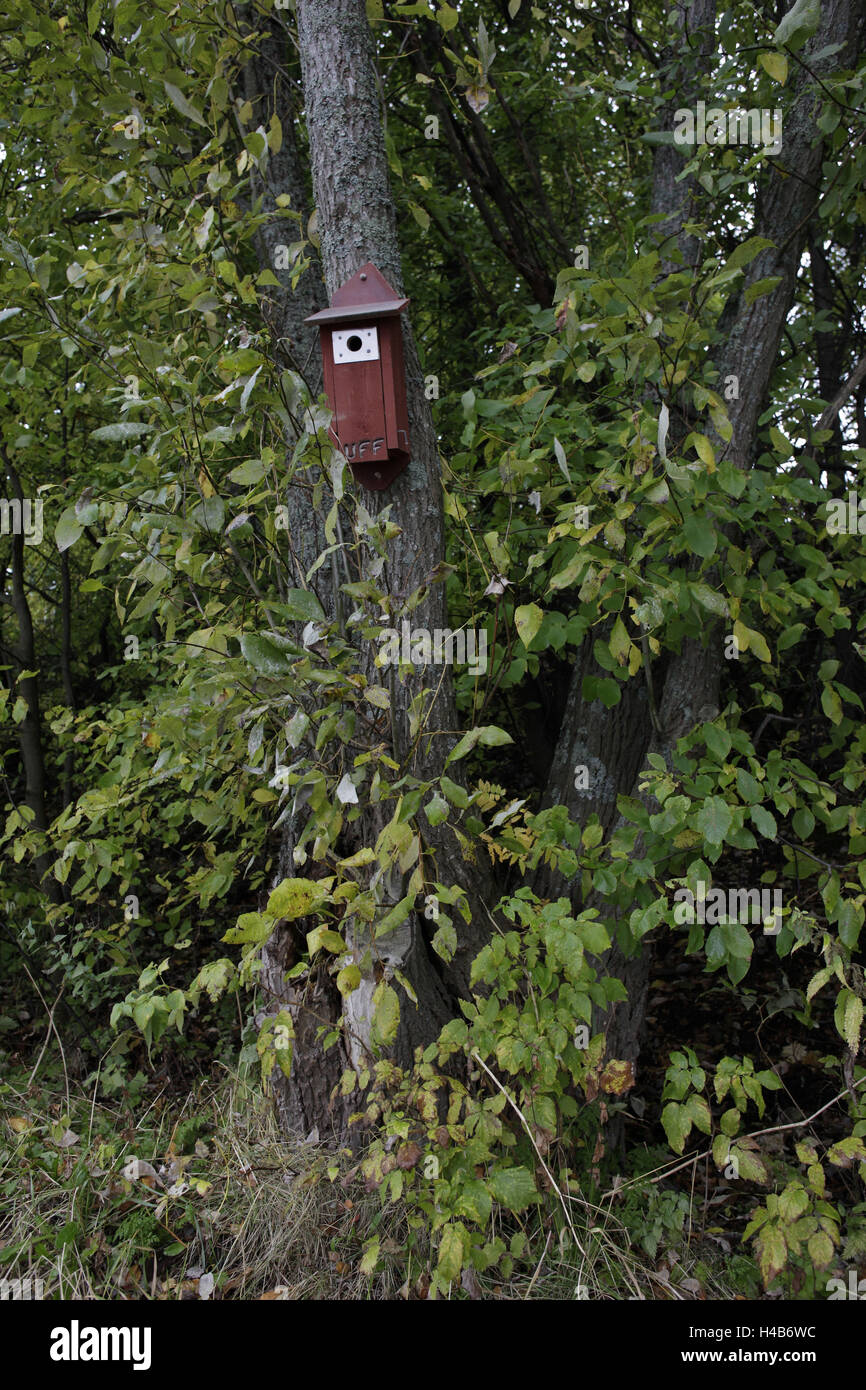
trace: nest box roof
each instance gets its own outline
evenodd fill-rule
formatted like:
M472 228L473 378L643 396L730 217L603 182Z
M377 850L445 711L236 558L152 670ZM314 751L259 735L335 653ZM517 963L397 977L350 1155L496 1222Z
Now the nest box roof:
M400 297L372 262L368 262L335 292L330 307L308 316L304 321L310 323L332 323L366 317L382 317L399 315L409 302L408 298Z

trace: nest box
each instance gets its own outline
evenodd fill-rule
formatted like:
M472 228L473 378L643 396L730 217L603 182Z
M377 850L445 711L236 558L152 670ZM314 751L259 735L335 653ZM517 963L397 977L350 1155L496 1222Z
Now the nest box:
M308 317L305 322L318 324L322 354L324 389L334 417L329 435L348 460L355 479L369 490L382 490L389 486L410 461L405 375L400 315L409 301L400 297L370 261L336 291L330 307Z

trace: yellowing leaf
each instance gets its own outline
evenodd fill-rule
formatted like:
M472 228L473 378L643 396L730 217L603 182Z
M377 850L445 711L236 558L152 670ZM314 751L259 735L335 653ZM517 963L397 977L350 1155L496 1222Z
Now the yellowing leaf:
M770 663L772 659L771 652L765 639L761 634L754 630L749 629L749 644L752 650L760 661Z
M307 934L307 947L312 955L319 949L323 949L338 955L346 952L346 943L338 933L323 926L319 926Z
M465 1228L461 1222L452 1222L443 1227L440 1240L437 1273L444 1283L453 1283L459 1277L463 1262Z
M358 988L361 982L361 973L359 967L354 964L350 964L339 971L337 975L337 986L340 993L345 996Z
M613 628L609 645L611 654L621 666L625 664L628 657L629 648L631 644L627 631L621 617L617 617Z
M610 1060L606 1064L599 1078L599 1088L610 1094L621 1095L634 1086L635 1082L634 1062L627 1060Z
M782 1231L775 1225L767 1223L756 1242L760 1268L765 1287L769 1287L772 1282L784 1268L787 1258L787 1245Z
M387 1046L395 1040L399 1023L400 1012L398 995L385 981L381 981L374 992L372 1000L373 1009L371 1039L375 1045L380 1047Z
M544 616L542 609L533 603L517 607L515 614L515 624L519 636L525 647L529 647L533 639L540 629Z
M763 52L758 55L759 61L769 75L776 81L785 86L788 70L788 65L786 55L775 52Z
M282 881L271 893L267 905L267 913L274 918L280 918L291 921L309 915L311 911L325 900L326 894L319 883L305 878L290 878Z
M697 453L702 462L704 463L710 472L715 471L715 456L713 448L708 438L702 434L696 434L693 441Z
M374 1273L379 1255L380 1238L376 1235L366 1245L364 1254L361 1260L359 1268L361 1273L369 1277Z

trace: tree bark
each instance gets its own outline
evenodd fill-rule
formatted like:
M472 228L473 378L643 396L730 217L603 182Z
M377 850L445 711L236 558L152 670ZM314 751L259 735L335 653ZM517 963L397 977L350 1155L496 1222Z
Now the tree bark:
M328 297L369 259L401 293L402 269L385 150L372 39L363 0L297 0L297 20L312 171ZM281 926L265 946L262 979L275 1007L290 1007L295 1017L296 1040L291 1078L276 1080L278 1115L286 1130L345 1133L348 1105L340 1098L327 1107L324 1101L349 1060L358 1064L369 1052L371 996L376 982L371 975L343 1002L323 972L302 991L284 981L297 930ZM444 586L433 574L444 557L444 522L436 436L412 332L404 316L403 333L412 457L408 468L385 493L364 493L363 504L374 517L386 506L401 531L389 545L387 564L375 582L385 589L391 605L390 623L400 625L402 603L422 584L425 592L412 613L413 624L431 631L448 626ZM432 1040L456 1010L456 998L467 992L471 962L489 932L481 902L490 892L484 868L466 865L454 835L445 825L424 832L425 846L434 856L439 881L462 884L475 907L471 924L460 929L458 950L450 964L438 959L429 949L418 913L376 946L387 975L398 969L411 981L419 1002L417 1009L402 993L400 1031L390 1055L401 1065L410 1064L415 1048ZM425 780L438 775L455 740L457 720L451 671L447 667L414 669L408 677L393 666L386 673L391 702L390 746L403 771ZM352 830L358 847L373 844L383 824L381 810L370 806ZM343 1038L323 1056L315 1031L324 1022L334 1026L342 1008L347 1019ZM410 729L410 706L419 695L426 700L425 734L414 738ZM394 866L387 895L395 902L403 895L402 877ZM367 940L356 928L348 938L359 962ZM290 826L283 854L283 870L290 873L294 828ZM360 654L362 669L372 675L375 650Z

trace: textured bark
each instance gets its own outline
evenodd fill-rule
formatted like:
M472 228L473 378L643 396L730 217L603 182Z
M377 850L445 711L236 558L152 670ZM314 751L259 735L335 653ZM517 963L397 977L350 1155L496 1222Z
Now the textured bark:
M385 153L372 41L363 0L297 0L297 21L312 169L328 298L369 259L402 292L402 269ZM264 949L263 982L278 1006L289 1005L297 1019L292 1078L276 1081L280 1122L290 1130L344 1133L346 1110L340 1098L329 1109L324 1102L347 1060L361 1061L367 1050L372 975L343 1002L321 974L302 999L283 979L291 956L292 930L281 926ZM413 625L431 630L447 627L444 585L433 576L444 555L444 523L436 437L412 333L404 316L403 331L412 458L409 467L385 493L364 493L364 506L375 516L386 506L401 532L389 545L387 565L376 581L391 597L391 622L399 625L402 604L420 584L428 587L412 615ZM435 852L435 874L441 881L463 884L475 905L471 927L459 927L459 946L453 961L446 964L429 952L421 919L417 915L376 945L387 974L398 967L412 983L419 1000L417 1009L402 995L400 1033L391 1054L400 1065L410 1063L415 1047L431 1040L456 1009L456 996L467 991L470 963L489 931L480 901L487 892L486 874L465 864L453 835L443 826L425 833L425 848ZM422 668L407 676L393 667L376 673L377 684L387 678L391 699L390 746L405 770L419 777L436 776L455 740L456 716L450 668ZM345 1007L346 1035L324 1057L315 1032L322 1022L333 1024ZM352 829L356 845L373 844L383 822L375 806ZM413 739L410 730L410 705L422 693L429 700L425 734ZM405 892L396 865L389 878L388 897L396 902ZM291 872L291 826L284 849L284 871ZM362 654L362 668L372 675L375 650ZM350 938L360 957L366 938ZM301 1026L304 1010L313 1011Z
M662 84L673 94L660 112L661 130L672 130L674 113L680 107L693 107L705 86L714 45L715 0L676 0L673 9L675 15L671 44L662 53ZM653 232L662 250L662 270L665 275L697 264L700 251L698 239L684 234L683 225L693 217L698 186L693 176L682 180L681 175L685 160L680 149L671 143L657 146L654 157L650 213L664 216Z
M312 262L292 289L292 269L284 267L280 249L304 238L313 212L306 158L299 126L299 65L280 10L265 16L245 10L241 27L248 34L264 28L243 71L243 93L253 109L248 128L268 127L275 114L282 129L282 148L270 153L264 170L250 170L254 209L266 217L255 233L254 242L260 265L271 270L280 283L280 289L271 288L263 304L263 314L273 336L276 360L293 368L303 379L313 401L321 393L322 377L317 331L304 320L325 305L325 295L318 252L310 247ZM327 547L322 509L312 506L311 494L318 477L318 470L288 481L283 497L288 517L288 529L277 534L288 545L288 582L291 587L312 587L330 621L337 616L339 576L335 562L322 567L311 579L307 579L317 557ZM288 211L277 206L276 198L287 194L290 200ZM286 214L299 214L299 220Z
M306 379L314 397L321 388L321 364L317 349L317 334L314 327L305 323L305 318L323 306L324 298L317 256L292 289L292 270L278 264L277 248L305 236L312 209L303 153L299 145L298 100L290 75L293 47L278 10L265 17L245 11L243 25L245 32L265 25L265 32L256 40L255 51L243 70L244 95L253 109L248 128L269 127L272 116L276 115L282 128L282 144L278 152L270 152L264 171L251 167L251 186L256 210L267 215L255 233L254 242L261 265L272 270L280 285L264 303L264 315L273 331L279 350ZM291 200L287 210L279 208L275 199L286 194ZM286 214L299 214L300 222Z

